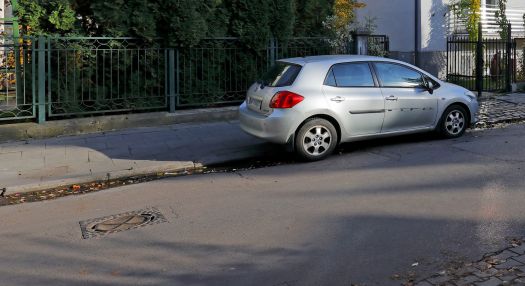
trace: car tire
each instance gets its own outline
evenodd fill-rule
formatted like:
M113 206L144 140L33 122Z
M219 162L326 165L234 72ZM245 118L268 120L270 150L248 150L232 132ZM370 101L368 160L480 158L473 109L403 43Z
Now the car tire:
M451 105L446 109L441 118L438 127L437 131L445 138L457 138L463 135L469 123L469 119L467 111L463 107L459 105Z
M338 141L338 134L333 124L326 120L321 118L313 118L308 120L297 130L295 140L295 148L296 154L302 161L316 161L324 159L333 153Z

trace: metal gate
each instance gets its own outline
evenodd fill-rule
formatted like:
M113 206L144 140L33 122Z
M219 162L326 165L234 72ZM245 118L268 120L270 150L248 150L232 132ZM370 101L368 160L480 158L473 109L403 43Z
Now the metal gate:
M500 91L511 91L511 84L516 81L517 67L518 58L515 39L502 40L497 38L482 38L481 29L477 40L472 40L467 36L452 36L447 39L447 81L460 85L470 90L495 92Z

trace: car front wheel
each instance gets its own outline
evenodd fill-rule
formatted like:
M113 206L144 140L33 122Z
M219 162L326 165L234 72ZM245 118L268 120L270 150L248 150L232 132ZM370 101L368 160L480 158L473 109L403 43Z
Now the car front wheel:
M452 105L445 110L440 121L439 130L441 134L446 138L456 138L462 136L466 129L468 124L468 118L466 110L462 107L458 105Z
M319 118L312 118L300 127L296 134L295 145L295 149L300 159L308 161L315 161L324 159L334 151L338 141L336 128L329 121Z

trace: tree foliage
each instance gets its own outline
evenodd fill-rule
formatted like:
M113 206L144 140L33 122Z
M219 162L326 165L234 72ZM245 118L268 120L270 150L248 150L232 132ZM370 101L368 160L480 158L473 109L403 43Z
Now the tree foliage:
M335 0L333 7L333 13L335 18L335 22L334 24L336 29L342 29L354 23L355 19L355 10L367 6L363 3L359 2L355 0Z
M466 26L466 29L469 35L469 39L475 41L478 37L478 31L479 27L478 26L480 22L480 18L481 0L455 0L451 5L452 9L460 19L464 21Z
M76 22L75 13L68 0L53 0L49 1L43 0L19 0L18 16L22 24L22 31L28 34L65 34L74 31Z
M520 73L518 74L519 80L525 81L525 45L524 45L521 51L520 68ZM523 28L525 28L525 14L523 14Z
M333 15L328 16L323 23L324 27L328 31L330 38L330 45L340 52L344 53L348 47L352 40L352 32L355 31L358 26L355 19L356 17L355 10L365 7L365 4L354 0L335 0L333 7Z
M203 37L231 36L240 37L245 45L252 48L261 47L271 35L281 40L294 35L320 35L322 19L331 13L331 0L111 0L19 0L18 16L26 34L73 34L89 36L123 36L138 37L147 40L158 38L165 39L170 45L185 46L196 45ZM300 18L301 24L295 21Z
M332 15L333 4L334 0L296 0L296 9L295 13L296 17L294 25L294 34L298 36L316 36L324 34L323 23L328 16Z
M508 30L509 22L506 15L506 8L507 0L499 0L498 3L498 9L495 13L496 21L499 27L500 28L498 32L502 40L506 40L510 35L508 35Z

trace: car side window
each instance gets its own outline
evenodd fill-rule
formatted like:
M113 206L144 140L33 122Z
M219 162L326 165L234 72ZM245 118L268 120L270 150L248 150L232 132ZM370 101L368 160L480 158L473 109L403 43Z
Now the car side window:
M384 63L374 63L375 69L380 82L383 87L396 87L411 88L420 86L424 85L424 79L422 74L414 70L399 64L388 63Z
M375 85L371 71L368 63L364 62L360 62L358 63L347 63L337 64L332 67L329 72L325 81L326 85L341 87L374 87Z

